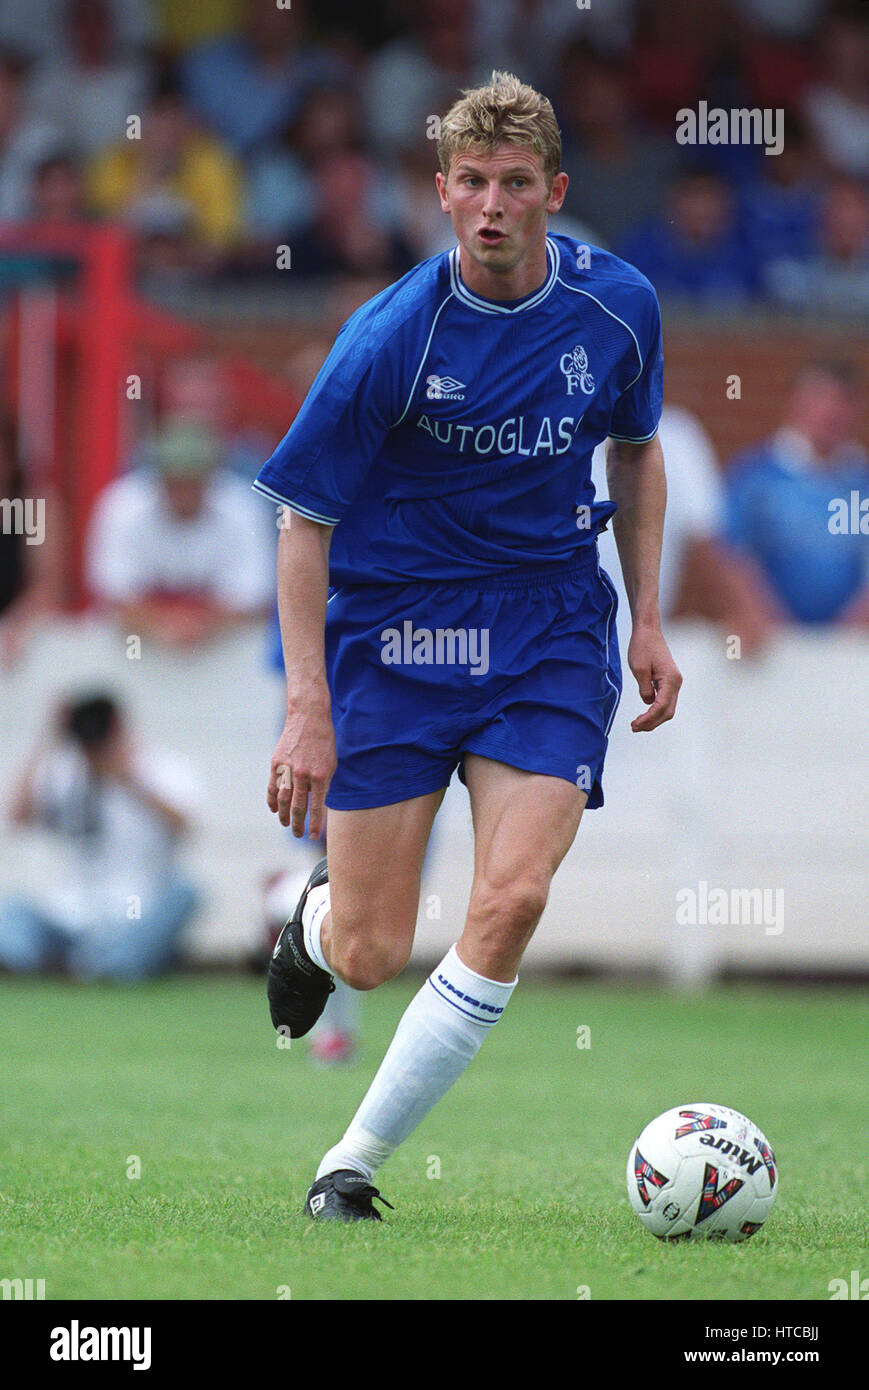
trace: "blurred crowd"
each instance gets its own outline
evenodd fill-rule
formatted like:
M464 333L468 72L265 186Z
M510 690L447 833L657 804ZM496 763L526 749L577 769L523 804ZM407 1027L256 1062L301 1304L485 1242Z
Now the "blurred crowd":
M273 277L279 252L297 279L342 274L392 278L452 243L450 227L432 194L436 121L461 89L506 66L551 96L561 125L570 184L558 227L626 256L650 276L661 294L703 303L756 302L851 313L869 307L869 16L865 6L844 0L601 0L583 8L566 0L443 0L425 7L408 0L316 0L203 0L193 8L178 0L7 0L0 8L0 219L34 219L53 226L90 219L117 219L136 231L142 272L177 281ZM711 110L758 109L783 116L775 155L759 144L679 144L676 113L703 103Z
M203 0L193 11L179 0L5 0L0 7L0 220L33 219L46 226L113 218L134 231L142 272L232 287L243 279L275 284L277 252L286 250L294 279L330 276L320 327L289 354L285 379L303 395L330 346L335 306L392 279L455 239L433 191L437 121L460 89L503 65L551 94L564 135L563 164L570 177L565 209L551 224L623 254L648 274L662 298L715 306L757 304L859 312L869 307L869 8L842 0L610 0L584 8L561 0L444 0L430 7L389 0L355 6L347 0ZM719 458L700 421L672 410L661 425L670 478L668 610L720 620L754 648L785 622L869 625L867 536L859 503L869 490L866 452L859 440L860 376L850 362L817 360L781 391L780 426L737 459ZM86 539L84 565L88 596L126 627L176 647L196 645L270 610L275 519L248 488L275 439L233 435L217 360L191 355L165 365L150 431L97 502ZM0 665L14 662L35 619L63 601L63 500L46 498L54 524L38 547L5 525L0 554ZM676 138L680 111L761 108L772 117L776 154L757 144L683 144ZM0 479L9 498L22 489L14 427L0 420ZM857 512L836 528L828 508L857 496ZM0 275L22 276L21 256L0 257Z
M596 0L585 10L570 0L368 0L197 0L4 0L0 7L0 221L59 228L108 220L132 231L143 281L197 286L274 285L277 265L324 287L322 321L287 362L286 379L303 395L330 345L331 330L364 296L455 241L434 194L437 121L461 89L507 67L551 96L562 128L569 193L553 228L606 247L639 266L667 302L859 315L869 309L869 9L837 0ZM744 655L763 651L788 624L869 630L869 456L859 437L860 371L844 353L811 357L791 380L772 383L781 402L777 427L734 458L721 458L699 418L668 403L661 424L669 491L661 587L663 617L702 617L741 642ZM191 651L245 624L272 616L271 662L281 666L274 614L275 517L249 487L276 439L234 428L218 357L192 352L163 363L148 429L98 499L82 542L86 594L121 630L164 647ZM57 963L76 974L135 978L167 968L198 898L175 853L197 810L190 771L136 741L128 712L109 692L96 690L55 709L11 797L14 821L54 829L73 852L63 902L0 901L0 968L35 971ZM41 615L62 610L68 597L65 500L26 472L17 422L0 412L0 677L18 662ZM679 144L678 113L701 104L782 113L780 153L755 144ZM0 258L0 293L18 288L41 263L18 252ZM47 520L41 539L28 535L24 499L39 491ZM602 562L617 574L611 533L601 538ZM596 486L607 494L603 449L594 461Z

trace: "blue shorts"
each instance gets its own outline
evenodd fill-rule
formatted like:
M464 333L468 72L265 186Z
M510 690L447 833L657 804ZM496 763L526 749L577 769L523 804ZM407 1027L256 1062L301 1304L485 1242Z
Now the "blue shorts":
M326 806L343 810L384 806L443 789L469 752L528 771L562 778L588 792L589 809L603 805L601 778L608 736L620 697L621 677L615 622L617 598L609 577L599 567L596 545L567 565L454 582L346 586L333 593L327 607L326 654L338 759Z

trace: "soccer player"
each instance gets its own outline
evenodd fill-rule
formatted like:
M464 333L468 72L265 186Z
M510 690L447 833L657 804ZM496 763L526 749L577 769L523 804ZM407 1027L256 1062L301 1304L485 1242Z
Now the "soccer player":
M661 632L657 587L666 484L657 428L662 401L661 325L655 293L640 272L611 255L546 231L567 190L558 128L550 102L512 75L494 72L491 84L465 93L442 120L436 185L459 242L453 251L426 260L354 313L342 328L296 419L254 485L288 510L279 540L278 596L287 678L287 721L272 759L267 804L297 834L319 835L324 803L329 812L329 848L274 949L268 988L272 1022L296 1038L314 1026L337 977L356 989L369 990L399 973L412 951L424 850L446 787L456 767L470 794L476 868L463 933L413 999L348 1130L322 1158L305 1207L315 1219L379 1219L373 1174L463 1073L510 1002L521 959L545 906L551 879L575 837L584 808L601 806L603 760L621 689L613 586L598 562L596 535L612 515L633 619L628 661L647 707L631 724L640 733L673 717L681 678ZM607 437L611 503L596 503L590 477L591 450Z

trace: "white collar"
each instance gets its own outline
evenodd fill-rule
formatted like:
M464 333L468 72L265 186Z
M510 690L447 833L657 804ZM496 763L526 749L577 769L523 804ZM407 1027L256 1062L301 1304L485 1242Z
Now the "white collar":
M450 254L450 275L452 292L458 299L469 307L488 314L514 315L537 306L549 295L557 280L559 259L556 244L547 235L546 240L548 271L546 279L536 292L511 306L474 294L465 284L461 277L459 256L460 250L458 244Z
M838 467L857 466L866 467L867 454L857 441L843 445L827 458L818 455L807 437L799 431L790 427L782 427L773 434L771 441L777 460L782 468L793 476L806 476L814 472L829 471Z
M790 427L782 427L772 435L772 444L778 461L785 470L794 475L804 476L812 472L818 467L823 465L823 461L816 453L808 438L798 430Z

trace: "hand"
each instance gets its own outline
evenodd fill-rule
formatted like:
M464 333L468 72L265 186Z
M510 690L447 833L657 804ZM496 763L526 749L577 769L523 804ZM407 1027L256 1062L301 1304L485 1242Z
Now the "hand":
M277 813L282 826L291 826L293 835L298 838L303 836L310 800L309 837L316 840L322 834L325 810L325 797L337 763L334 733L328 701L322 698L309 704L290 706L284 728L272 758L267 798L270 811Z
M837 625L859 629L866 629L869 625L869 589L864 589L853 599L848 604L837 620Z
M741 654L747 658L760 653L769 646L776 633L777 621L759 606L752 610L743 609L736 613L725 613L721 622L721 627L729 642L731 634L739 638Z
M641 697L650 708L633 720L630 726L634 732L648 732L673 718L682 678L659 627L634 629L628 649L628 664L637 681Z

